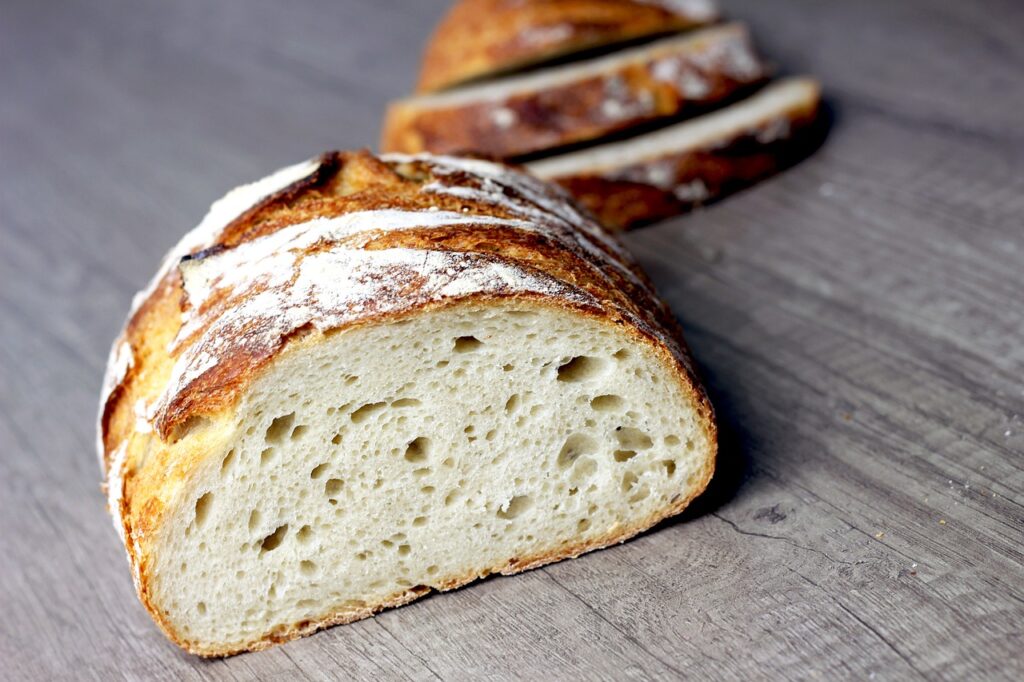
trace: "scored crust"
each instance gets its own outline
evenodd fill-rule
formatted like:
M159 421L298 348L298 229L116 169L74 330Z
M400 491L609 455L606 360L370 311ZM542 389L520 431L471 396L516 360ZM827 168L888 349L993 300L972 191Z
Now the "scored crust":
M622 248L551 185L495 164L451 158L333 152L231 193L169 256L153 284L141 294L121 336L114 345L101 399L99 452L107 480L110 511L126 547L140 599L172 640L202 655L224 655L234 651L185 641L164 617L151 592L154 542L179 490L203 461L217 439L217 427L268 363L302 343L308 330L326 331L393 320L459 302L486 302L510 297L537 305L570 309L620 327L658 353L696 409L712 450L690 493L651 518L583 544L493 567L493 572L515 572L622 541L681 509L706 486L713 470L715 430L711 408L696 378L678 326L643 274ZM314 262L325 255L352 259L352 288L329 300L320 295L329 289L303 288L299 261ZM356 612L334 612L315 622L296 623L242 648L261 648L331 624L351 621L419 596L424 590L415 588ZM450 589L480 576L451 576L439 589ZM207 259L220 263L216 278L206 271ZM197 425L204 436L188 438Z
M472 153L492 158L511 159L591 140L669 117L685 116L714 106L767 77L767 68L758 57L745 26L729 24L659 41L601 57L434 95L419 96L393 102L387 110L381 144L384 151L450 153Z
M710 23L719 17L714 0L458 0L438 26L425 49L417 92L438 91L472 80L507 72L577 52L618 44L645 37L671 33Z
M819 114L821 87L810 78L790 78L773 83L751 98L714 113L641 136L527 164L527 168L540 177L561 184L609 230L626 230L684 213L750 185L798 162L819 144L822 133Z

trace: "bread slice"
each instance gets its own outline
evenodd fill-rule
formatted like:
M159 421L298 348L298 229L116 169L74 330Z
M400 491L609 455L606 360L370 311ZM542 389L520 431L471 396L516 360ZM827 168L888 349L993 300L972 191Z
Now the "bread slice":
M435 31L425 50L418 87L419 93L444 89L472 80L498 75L575 53L647 37L676 32L715 21L719 17L715 0L459 0L450 10Z
M607 229L625 229L679 214L750 184L794 163L814 147L821 135L816 123L820 104L820 85L812 78L798 77L776 81L751 97L715 112L632 138L526 164L527 169L542 178L558 182L594 213Z
M436 94L414 97L392 103L385 119L381 149L400 152L471 153L492 158L511 159L599 138L667 117L685 116L711 107L767 77L767 68L758 57L746 28L737 23L672 37L605 56Z
M140 599L170 639L193 653L211 656L258 649L498 572L510 574L625 540L682 509L704 489L712 473L716 446L711 408L695 377L678 328L633 260L556 187L498 165L450 158L332 153L232 193L175 251L142 297L114 347L100 411L100 448L115 525L123 539Z

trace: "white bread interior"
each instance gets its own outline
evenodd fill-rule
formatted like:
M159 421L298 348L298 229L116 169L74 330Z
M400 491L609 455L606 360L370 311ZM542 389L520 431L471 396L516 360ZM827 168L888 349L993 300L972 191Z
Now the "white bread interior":
M295 341L263 371L230 414L187 435L209 452L174 495L174 511L156 539L151 594L163 612L161 621L194 651L221 653L257 647L329 624L351 621L434 589L448 589L496 571L513 572L623 540L679 509L707 483L715 447L669 355L613 324L564 307L511 299L498 303L462 303L390 323L356 327L324 335L316 332Z
M588 174L595 175L692 151L723 146L740 136L753 132L765 143L775 141L765 136L764 126L779 123L766 132L782 135L788 132L788 121L794 114L815 107L820 98L820 86L816 80L806 77L791 77L775 81L748 98L714 112L622 141L595 146L578 151L551 157L525 164L526 168L539 177L550 180Z

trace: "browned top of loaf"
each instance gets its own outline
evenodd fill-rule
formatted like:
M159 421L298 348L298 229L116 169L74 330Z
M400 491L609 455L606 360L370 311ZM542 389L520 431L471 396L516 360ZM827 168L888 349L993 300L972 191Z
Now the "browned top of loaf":
M435 31L425 50L417 91L424 92L440 90L471 80L512 70L571 53L629 41L643 37L672 32L711 22L718 17L714 0L459 0L449 11Z
M153 481L131 484L131 466L125 472L127 498L136 484L148 489L189 462L168 452L178 430L194 418L215 417L229 409L262 369L292 339L309 331L322 332L391 319L460 298L483 301L512 297L541 300L615 322L669 354L690 386L696 386L678 327L666 307L656 298L645 276L614 240L575 208L561 189L497 164L442 157L377 157L365 152L331 152L320 158L301 179L266 197L206 235L190 236L168 261L149 292L143 293L115 347L101 412L101 457L107 470L113 452L124 447L134 433L152 433L145 468L160 474Z

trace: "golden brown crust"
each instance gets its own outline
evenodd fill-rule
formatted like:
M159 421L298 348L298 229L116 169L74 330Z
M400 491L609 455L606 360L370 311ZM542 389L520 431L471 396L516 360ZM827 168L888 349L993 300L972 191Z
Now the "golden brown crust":
M593 68L567 81L558 75L564 71L546 71L535 85L536 76L514 81L507 95L496 97L486 92L467 100L462 97L432 96L396 101L388 108L380 146L385 151L477 154L495 159L513 159L603 137L669 117L684 117L720 103L767 77L767 68L757 57L746 28L738 24L706 30L683 39L666 40L644 48L643 54L610 64L608 57L597 61ZM564 73L577 70L575 64L565 69ZM557 79L546 82L554 74Z
M655 35L670 33L709 23L718 18L714 3L706 0L459 0L439 24L425 49L417 91L422 92L438 91L471 80L506 72L569 54Z
M182 264L168 269L132 314L116 347L127 349L131 360L114 382L101 412L102 453L115 523L123 537L140 599L172 641L201 655L223 655L235 652L188 641L176 633L152 595L155 541L176 500L175 494L217 449L236 401L270 361L339 329L388 321L451 305L480 304L512 296L523 304L571 309L620 327L659 354L699 413L713 448L714 424L710 405L696 379L677 324L641 272L620 247L552 187L530 177L495 165L455 159L379 158L364 152L332 153L322 156L314 172L257 202L185 252ZM356 310L345 296L327 301L317 295L299 299L310 320L285 314L303 262L324 256L353 258L353 268L376 263L379 254L416 254L415 263L437 256L456 259L461 278L475 277L479 287L460 297L420 296L436 284L421 280L422 271L366 270L382 286ZM417 597L424 592L416 588L359 611L327 614L321 620L295 624L258 641L240 644L237 650L262 648L334 623L347 622ZM626 539L686 505L684 501L658 517L602 539L489 568L485 572L521 570ZM241 315L238 311L266 293L282 294L269 311ZM283 271L265 260L286 256L295 275L270 284L262 274ZM484 276L494 268L517 274L523 285L496 283ZM343 230L352 218L370 219L372 225ZM207 267L220 266L212 280L201 276ZM480 576L451 577L452 587ZM412 220L406 229L393 229L399 220ZM280 318L292 318L293 326L280 326ZM201 436L184 437L192 428L201 430ZM696 481L695 495L707 481ZM709 479L713 461L702 475Z
M674 153L670 150L645 161L571 175L550 177L571 193L578 202L592 212L606 229L613 231L627 230L691 211L751 185L798 162L818 145L822 135L818 110L819 103L815 101L812 106L790 112L783 120L773 119L756 128L723 138L702 147Z

